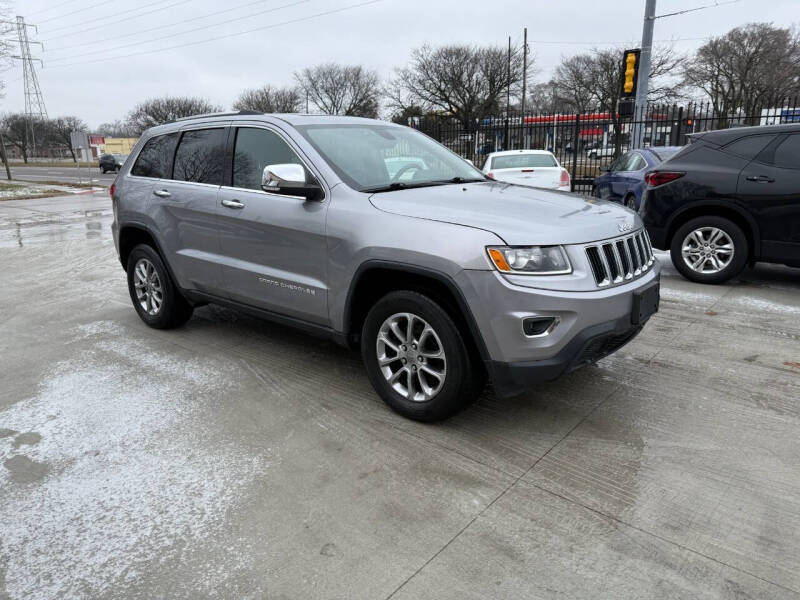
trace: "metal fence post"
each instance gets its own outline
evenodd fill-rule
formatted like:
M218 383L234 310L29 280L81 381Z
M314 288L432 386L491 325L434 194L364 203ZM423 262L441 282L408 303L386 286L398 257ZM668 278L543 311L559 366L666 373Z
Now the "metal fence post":
M573 150L572 170L571 177L571 191L574 192L577 169L578 146L580 129L580 114L576 113L572 150Z
M680 106L678 109L678 115L677 126L675 129L675 136L672 145L677 146L681 145L681 137L682 133L683 119L684 107Z

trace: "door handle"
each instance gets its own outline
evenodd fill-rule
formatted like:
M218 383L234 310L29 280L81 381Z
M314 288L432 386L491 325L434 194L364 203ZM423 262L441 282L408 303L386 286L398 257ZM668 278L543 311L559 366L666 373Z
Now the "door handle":
M162 198L167 198L171 196L170 192L165 189L160 189L162 190L154 190L153 193L155 195Z
M775 181L774 178L771 178L765 175L760 175L756 176L747 176L745 180L749 181L761 183L771 183Z
M222 205L229 208L236 209L240 209L244 208L244 204L237 200L233 200L223 199L222 201Z

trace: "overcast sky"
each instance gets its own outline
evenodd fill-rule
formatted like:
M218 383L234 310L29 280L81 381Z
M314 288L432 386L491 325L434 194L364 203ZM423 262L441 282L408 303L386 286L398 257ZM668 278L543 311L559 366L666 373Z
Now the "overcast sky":
M93 127L104 121L123 118L138 101L161 95L200 95L229 108L241 90L269 83L281 85L293 83L293 73L302 67L329 61L370 66L387 79L395 66L406 63L411 49L427 42L435 45L448 43L507 44L508 35L518 42L526 25L539 72L535 79L547 79L560 58L590 48L592 44L637 47L641 32L645 0L377 0L253 0L11 0L9 16L23 15L29 23L38 24L38 34L30 29L30 37L44 42L44 51L33 45L34 55L43 59L44 68L37 69L49 116L78 115ZM718 7L656 20L655 40L675 40L676 49L689 53L709 36L723 34L731 28L755 20L787 26L800 19L799 0L744 0L723 4ZM21 111L24 106L21 64L15 60L0 77L6 82L5 97L0 100L0 112ZM657 15L712 4L716 0L657 0Z

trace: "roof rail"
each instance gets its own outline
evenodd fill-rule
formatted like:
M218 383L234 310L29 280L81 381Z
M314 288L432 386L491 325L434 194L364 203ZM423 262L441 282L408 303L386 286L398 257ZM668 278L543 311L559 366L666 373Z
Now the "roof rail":
M185 121L195 119L211 117L233 116L244 115L260 115L264 113L258 111L248 110L238 110L240 111L222 112L208 113L193 115L176 119L175 122Z

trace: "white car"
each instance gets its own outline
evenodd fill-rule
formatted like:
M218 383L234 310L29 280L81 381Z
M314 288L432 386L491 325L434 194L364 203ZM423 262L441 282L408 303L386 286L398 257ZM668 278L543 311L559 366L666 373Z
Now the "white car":
M571 191L570 175L566 169L560 166L559 162L551 152L543 150L513 150L509 151L496 152L489 154L482 170L488 177L499 181L561 191Z

